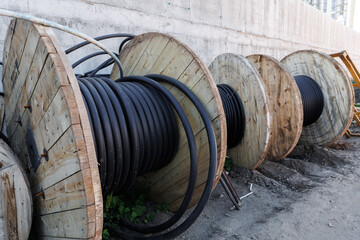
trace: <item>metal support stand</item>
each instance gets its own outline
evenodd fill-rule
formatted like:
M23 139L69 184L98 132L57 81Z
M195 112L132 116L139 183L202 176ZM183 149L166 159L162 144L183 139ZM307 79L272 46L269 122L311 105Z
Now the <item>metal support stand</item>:
M357 87L360 89L360 74L355 65L352 61L346 50L345 50L338 53L330 54L330 56L334 58L339 57L343 62L349 71L349 72L352 76L354 81L352 84L354 88ZM360 110L359 112L355 105L354 108L354 113L353 118L357 123L359 127L360 125ZM348 137L360 137L360 133L352 133L348 128L345 134Z

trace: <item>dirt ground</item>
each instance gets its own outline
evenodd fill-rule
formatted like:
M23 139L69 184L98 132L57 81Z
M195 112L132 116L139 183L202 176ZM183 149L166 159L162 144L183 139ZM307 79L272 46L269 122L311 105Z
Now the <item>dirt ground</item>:
M284 239L313 239L319 240L323 239L330 240L360 239L360 138L344 138L328 148L314 147L297 147L290 156L278 162L264 162L259 169L253 171L237 168L233 169L230 173L231 179L240 195L248 194L250 184L253 184L253 194L243 199L241 209L238 211L233 209L231 203L220 184L216 188L202 214L189 230L176 239Z

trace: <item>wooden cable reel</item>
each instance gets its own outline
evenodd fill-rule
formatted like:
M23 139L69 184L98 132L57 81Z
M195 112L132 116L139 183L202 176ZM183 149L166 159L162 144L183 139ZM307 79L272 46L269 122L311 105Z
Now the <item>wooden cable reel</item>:
M51 29L19 20L12 20L8 29L4 47L3 72L3 82L5 98L5 124L11 147L21 160L22 166L32 168L29 176L31 192L34 197L34 234L43 238L59 237L68 238L101 238L103 222L103 205L97 161L88 118L77 81L70 64L56 37ZM42 191L46 199L39 195Z
M32 198L30 190L30 184L18 158L4 141L0 139L0 215L0 240L12 239L27 240L29 236L31 227L33 210L32 205Z
M254 65L259 72L266 86L272 106L272 112L274 121L273 128L273 136L269 152L267 156L268 160L278 160L288 155L299 142L303 144L314 144L322 146L327 146L339 139L344 133L350 124L352 116L352 107L354 99L354 94L350 84L350 80L339 64L329 56L321 52L309 50L295 52L286 57L280 62L273 58L268 56L259 54L253 55L247 57ZM302 75L308 76L315 80L319 85L322 91L324 98L324 108L318 120L310 125L303 127L303 122L304 116L301 95L298 87L293 76Z
M46 198L34 197L34 216L35 234L44 238L60 237L65 238L101 238L103 223L103 210L102 193L94 144L89 121L78 83L71 66L60 44L51 29L19 20L13 20L9 26L5 42L3 80L6 110L5 121L6 129L13 150L20 157L23 166L31 165L30 183L33 196L43 191ZM125 74L161 73L177 79L186 85L198 96L210 115L215 132L218 148L218 158L217 181L220 177L225 157L226 134L224 114L216 87L207 69L191 50L174 38L161 34L151 33L138 36L125 46L120 58L124 66ZM151 196L156 200L170 204L172 210L177 208L186 189L189 164L185 138L180 128L180 149L171 164L155 172L139 178L140 183L146 182L152 188ZM192 201L193 206L199 201L203 187L206 181L208 156L207 139L203 126L199 122L199 116L194 112L194 107L172 87L170 90L184 107L195 134L199 159L197 185ZM114 79L117 73L115 68L113 74Z
M124 75L144 75L152 73L164 74L178 80L187 86L191 91L195 93L207 110L212 122L216 137L218 148L218 164L216 176L215 186L220 179L225 159L226 147L226 140L225 119L220 97L215 84L209 71L197 56L186 46L178 40L173 37L164 34L156 33L148 33L137 36L126 45L121 52L120 56L120 60L123 64ZM170 203L170 208L172 211L176 210L181 202L186 189L188 176L189 156L186 139L183 130L180 130L180 141L178 153L170 164L155 172L150 173L138 178L138 186L142 186L147 185L151 192L152 199L157 202L165 202ZM194 132L199 156L197 186L190 206L194 206L198 201L206 180L208 168L207 164L209 152L207 146L207 138L203 123L199 121L200 117L193 105L189 100L174 87L165 84L169 91L173 94L184 109L187 114ZM110 78L115 79L120 76L118 67L115 64Z
M323 93L324 99L324 108L322 114L316 122L303 128L300 140L301 144L314 144L322 146L327 146L341 138L351 123L353 112L353 106L355 102L354 90L352 89L350 78L338 62L328 55L314 50L305 50L292 53L281 60L281 61L292 76L301 75L305 75L310 77L318 83Z
M286 156L291 152L298 142L302 131L303 119L302 102L300 92L296 84L295 80L292 76L279 61L269 56L263 55L252 55L247 57L247 58L254 66L260 74L263 81L266 87L267 94L268 94L271 106L271 114L273 118L272 132L272 136L269 150L265 159L272 160L278 160Z
M230 85L238 94L243 102L246 120L245 127L245 131L243 139L237 146L228 150L227 155L232 158L235 164L243 168L254 169L259 166L265 157L269 147L271 135L271 124L270 103L263 83L259 74L252 64L246 58L235 54L227 53L217 56L209 67L210 71L213 76L216 83Z

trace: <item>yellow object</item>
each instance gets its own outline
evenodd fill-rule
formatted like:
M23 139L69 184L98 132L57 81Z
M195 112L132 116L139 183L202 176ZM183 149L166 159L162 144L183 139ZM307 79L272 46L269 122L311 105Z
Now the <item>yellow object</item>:
M360 89L360 74L359 72L352 61L346 50L344 50L338 53L330 54L330 56L334 58L339 57L343 62L349 71L353 78L353 83L352 83L354 88L357 87ZM360 125L360 112L354 105L354 114L353 118L357 123L359 127ZM353 133L348 129L345 134L347 137L351 137L355 136L360 137L360 133Z

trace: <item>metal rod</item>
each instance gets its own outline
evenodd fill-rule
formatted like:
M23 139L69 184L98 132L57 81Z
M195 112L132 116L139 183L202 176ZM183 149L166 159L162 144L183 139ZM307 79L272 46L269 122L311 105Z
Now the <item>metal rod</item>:
M236 209L236 210L240 210L240 209L237 199L233 198L233 196L229 188L225 182L225 181L222 176L220 179L220 182L222 186L227 194L229 198L232 202L234 205Z
M239 195L238 195L236 190L231 181L225 170L223 170L223 172L222 176L224 176L224 179L227 183L230 188L231 190L232 188L232 193L234 197L234 198L239 199L240 199Z

